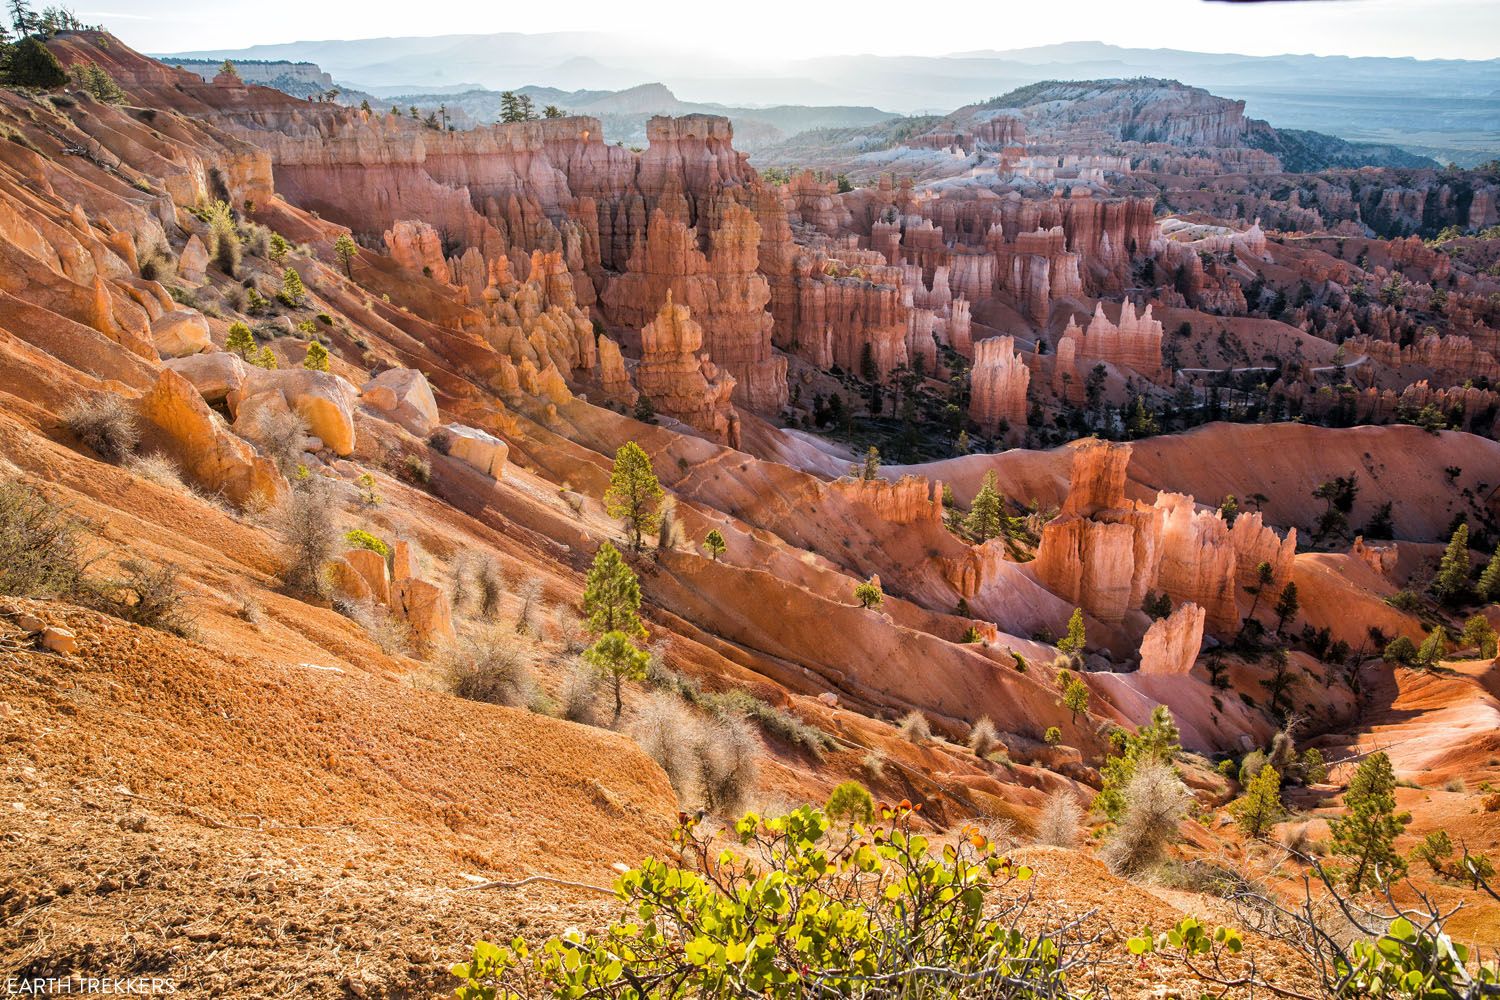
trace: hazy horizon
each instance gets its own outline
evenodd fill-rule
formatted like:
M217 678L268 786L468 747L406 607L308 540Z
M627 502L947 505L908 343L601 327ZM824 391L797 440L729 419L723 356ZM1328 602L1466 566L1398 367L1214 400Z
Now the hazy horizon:
M410 7L383 0L360 5L355 16L349 4L305 5L282 0L226 0L210 9L189 11L169 0L118 0L105 9L79 10L84 21L102 23L135 49L163 53L233 50L270 45L387 38L508 33L597 32L630 36L648 45L724 54L746 64L849 55L944 56L980 50L1009 50L1091 40L1128 48L1167 48L1215 54L1365 56L1429 59L1500 59L1500 5L1484 0L1334 0L1276 4L1161 0L1137 7L1125 18L1110 0L1074 0L1065 19L1035 6L950 3L942 19L913 19L911 5L875 0L855 12L809 6L798 9L797 32L786 32L784 20L767 18L757 8L745 8L743 17L708 20L704 7L681 0L655 0L644 13L638 5L627 10L600 0L577 0L566 7L527 5L504 11L468 1L448 6L438 21L413 22Z

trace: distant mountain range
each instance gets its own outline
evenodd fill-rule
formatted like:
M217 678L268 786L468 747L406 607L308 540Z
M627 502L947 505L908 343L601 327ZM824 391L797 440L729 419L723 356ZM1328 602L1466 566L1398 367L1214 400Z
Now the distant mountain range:
M1087 41L1009 50L977 50L936 57L843 56L800 60L734 60L604 32L562 32L530 35L514 33L300 42L178 54L179 58L313 61L341 85L385 98L396 95L459 95L469 91L541 88L560 93L638 91L642 84L659 84L676 102L699 108L754 109L787 115L792 107L853 108L862 113L940 113L1040 80L1169 77L1247 102L1246 113L1281 127L1319 131L1350 140L1396 145L1411 152L1468 165L1500 156L1500 60L1430 60L1287 55L1266 57L1160 49L1131 49Z

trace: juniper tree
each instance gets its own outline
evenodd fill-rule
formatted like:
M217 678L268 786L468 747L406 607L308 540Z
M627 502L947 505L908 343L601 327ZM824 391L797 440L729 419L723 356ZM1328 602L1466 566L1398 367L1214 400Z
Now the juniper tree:
M609 516L624 519L629 530L633 548L638 552L642 549L644 536L654 531L661 520L660 508L665 495L655 474L648 456L634 441L628 441L617 450L611 473L610 484L603 498Z
M878 608L883 602L883 593L878 583L872 578L867 581L856 585L854 589L854 596L863 609Z

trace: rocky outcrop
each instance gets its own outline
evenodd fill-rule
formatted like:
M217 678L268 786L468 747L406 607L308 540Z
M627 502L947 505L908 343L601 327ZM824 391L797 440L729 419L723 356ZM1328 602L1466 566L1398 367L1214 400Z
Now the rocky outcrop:
M211 493L221 494L237 506L259 508L274 506L287 496L288 485L269 459L257 455L250 445L223 427L217 417L188 379L167 368L138 404L146 440L173 459L193 483Z
M670 288L656 317L641 330L642 358L636 372L640 393L651 401L657 412L670 416L705 432L717 440L737 447L739 443L739 418L731 402L735 381L732 376L721 373L708 356L699 354L705 339L703 330L694 320L688 307L675 302Z
M1155 507L1163 513L1160 546L1161 555L1156 586L1178 602L1191 602L1202 608L1210 629L1218 635L1231 634L1238 629L1240 620L1236 602L1237 563L1235 550L1229 538L1229 528L1217 510L1199 510L1191 497L1173 493L1160 493Z
M696 231L688 225L680 205L675 215L660 207L653 215L645 239L635 245L625 274L613 281L604 293L603 304L613 324L643 328L654 319L670 293L677 304L688 308L701 329L710 360L734 378L735 398L756 410L776 412L787 402L786 361L772 353L773 316L766 309L771 297L767 280L757 272L760 228L749 208L734 203L723 208L719 224L710 231L708 254L699 249ZM651 394L637 374L641 391Z
M633 408L638 398L638 393L631 383L622 352L618 343L609 337L601 336L598 341L598 350L601 382L607 401Z
M422 372L408 368L391 368L381 373L366 383L361 391L360 402L419 437L426 438L439 424L439 415L437 405L426 376Z
M1151 623L1141 643L1139 653L1139 672L1149 675L1186 676L1190 673L1202 645L1206 611L1194 603L1188 602L1180 605L1168 616Z
M990 435L998 433L1003 425L1008 429L1019 430L1025 428L1027 415L1027 391L1030 380L1030 370L1014 349L1013 337L1003 336L983 340L974 345L974 364L970 373L972 391L969 410L969 417Z
M449 264L445 256L441 237L433 226L420 220L400 220L383 233L383 240L393 261L401 267L410 271L421 273L445 284L452 283L453 277Z
M906 475L894 482L879 478L870 480L854 477L843 477L829 483L829 488L866 508L876 517L894 524L906 525L921 522L941 524L943 517L942 484L920 476Z
M1155 581L1161 557L1162 510L1124 499L1124 485L1131 447L1090 440L1074 451L1070 490L1059 516L1045 524L1035 562L1036 577L1048 588L1108 624L1120 623L1128 612L1138 607Z
M1247 587L1260 586L1257 568L1263 561L1271 566L1273 580L1261 594L1261 605L1272 606L1286 584L1291 581L1296 553L1297 534L1295 528L1290 528L1285 538L1278 536L1274 530L1263 523L1260 512L1243 512L1238 515L1229 531L1230 542L1236 556L1236 576L1239 592L1245 593Z
M1103 302L1099 303L1086 329L1080 329L1075 318L1071 318L1059 341L1057 353L1060 359L1066 354L1074 359L1073 382L1081 386L1081 373L1099 363L1105 363L1140 373L1154 380L1162 376L1162 324L1153 318L1150 304L1138 316L1133 304L1127 300L1121 305L1119 323L1111 322L1105 314ZM1059 379L1063 368L1059 363L1055 377Z
M183 376L208 403L215 405L225 402L230 395L239 393L242 389L245 377L251 367L233 353L217 351L166 360L165 366Z

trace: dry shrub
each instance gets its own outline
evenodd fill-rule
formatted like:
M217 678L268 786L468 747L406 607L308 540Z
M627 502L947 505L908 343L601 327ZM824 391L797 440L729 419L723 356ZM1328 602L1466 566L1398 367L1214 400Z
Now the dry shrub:
M254 421L249 433L251 439L284 476L291 478L295 476L307 443L307 425L301 417L292 411L267 409L262 411Z
M900 720L898 728L902 737L908 741L917 744L924 744L930 742L932 738L932 734L929 722L920 711L912 710Z
M1295 822L1283 825L1277 832L1276 837L1277 843L1283 848L1300 856L1310 856L1314 847L1308 822Z
M133 452L139 442L139 432L134 414L128 403L120 396L106 393L92 398L79 397L70 402L62 412L61 418L67 429L85 445L107 462L118 464Z
M1179 824L1191 799L1190 793L1171 766L1155 761L1142 761L1124 789L1125 809L1112 836L1101 852L1102 859L1116 874L1129 874L1139 872L1161 861L1168 846L1176 836Z
M129 471L144 480L165 489L180 492L191 492L190 488L182 478L178 465L168 456L158 453L134 458L127 465Z
M982 759L986 759L1000 744L995 727L991 720L986 716L979 719L971 729L968 739L968 746L975 755Z
M85 574L91 561L86 555L83 542L86 525L61 506L51 501L24 483L0 481L0 593L14 596L75 598L89 589Z
M188 638L194 634L195 619L183 608L184 595L179 585L177 568L170 564L157 566L142 561L130 560L121 564L124 576L110 583L114 603L113 613L124 620L146 627Z
M489 625L466 629L439 655L439 664L447 677L453 693L466 699L514 707L527 707L537 698L534 671L538 658L537 646L528 638Z
M492 618L496 616L505 591L505 582L497 562L493 559L485 559L476 567L475 584L478 597L480 614L487 618Z
M1035 841L1039 844L1069 848L1075 848L1082 834L1083 810L1074 794L1066 789L1058 789L1049 794L1043 805L1037 820Z
M530 577L521 583L517 590L521 603L514 625L514 630L517 634L537 637L541 635L541 617L544 610L543 599L543 584L539 577Z
M262 629L264 624L264 611L258 599L252 594L245 593L240 596L235 612L236 617L254 626L258 631Z
M410 655L415 645L414 638L408 625L386 608L371 601L353 602L335 600L334 607L336 611L359 625L370 639L381 651L390 656L401 656Z
M884 779L886 763L884 756L878 751L871 750L862 760L862 766L873 780Z
M631 729L632 735L645 752L660 764L681 799L701 804L707 810L724 816L738 811L753 787L759 770L760 744L750 724L744 718L700 715L674 695L660 693L653 696L640 711Z
M586 725L597 725L599 714L598 709L601 687L599 672L580 660L575 660L564 679L560 694L560 711L563 719Z
M324 479L315 476L298 482L289 496L274 513L273 520L283 539L288 555L282 576L287 588L297 593L322 595L327 587L323 568L338 552L343 540L336 521L332 491Z

